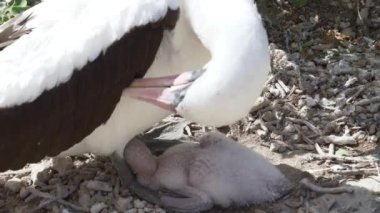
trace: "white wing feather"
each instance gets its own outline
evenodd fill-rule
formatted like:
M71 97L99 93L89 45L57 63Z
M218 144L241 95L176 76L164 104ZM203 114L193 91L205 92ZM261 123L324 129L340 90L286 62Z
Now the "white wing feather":
M103 0L47 0L27 11L24 15L32 14L32 18L26 25L27 29L32 29L31 33L25 35L0 52L0 108L18 105L35 100L44 91L52 88L69 80L74 70L79 70L90 61L92 61L113 43L134 27L157 21L163 17L169 8L175 9L177 1L173 0L108 0L106 4Z

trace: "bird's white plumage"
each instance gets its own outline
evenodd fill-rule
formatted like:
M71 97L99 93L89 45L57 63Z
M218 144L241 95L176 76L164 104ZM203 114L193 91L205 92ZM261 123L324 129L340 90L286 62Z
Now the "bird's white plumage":
M67 155L74 155L88 152L92 152L97 154L108 155L115 151L121 156L123 156L124 146L135 136L170 114L170 112L144 102L132 98L127 96L122 96L121 99L110 118L105 124L100 126L90 135L81 142L61 154L62 156ZM166 31L162 42L157 54L154 62L148 71L145 77L154 77L170 75L196 69L203 66L210 59L210 55L208 51L203 45L195 34L191 27L185 11L181 9L180 17L174 30L170 32Z
M256 6L251 0L187 0L181 9L185 10L189 18L192 27L196 34L211 53L212 58L207 65L207 71L190 86L184 99L177 108L178 113L188 119L203 124L217 126L228 125L247 115L261 92L270 69L270 57L268 47L268 39L259 13Z
M113 43L134 27L157 21L163 17L169 8L174 9L178 6L178 0L109 0L105 3L101 0L46 0L25 13L25 16L32 14L32 19L25 25L29 29L33 29L31 33L20 38L14 43L0 52L0 107L10 107L35 100L43 92L69 80L74 70L80 69L89 62L93 60Z
M146 77L153 77L171 75L177 73L201 68L208 62L207 71L188 90L185 99L178 109L179 113L188 119L199 123L219 126L227 125L240 119L247 114L260 94L270 68L269 54L267 36L262 24L260 16L252 0L186 0L181 2L180 9L181 13L179 21L172 32L166 32L162 43L157 54L155 61L148 71ZM93 152L99 154L108 155L115 151L122 155L125 146L129 140L169 114L168 112L152 105L123 96L107 123L99 127L81 142L62 154L79 154L85 152Z

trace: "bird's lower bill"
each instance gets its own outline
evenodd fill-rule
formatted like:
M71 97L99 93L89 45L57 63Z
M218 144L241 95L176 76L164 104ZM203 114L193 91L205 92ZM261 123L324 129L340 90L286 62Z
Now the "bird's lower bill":
M183 99L185 95L187 90L196 79L201 76L204 70L196 70L198 71L185 72L178 75L167 76L163 77L149 78L138 79L133 82L131 86L123 91L123 96L127 96L150 103L164 109L172 112L176 112L176 108Z

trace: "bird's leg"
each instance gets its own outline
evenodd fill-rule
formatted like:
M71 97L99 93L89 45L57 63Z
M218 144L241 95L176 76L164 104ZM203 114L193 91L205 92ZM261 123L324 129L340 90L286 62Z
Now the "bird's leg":
M174 112L176 107L182 100L185 94L188 87L198 78L204 73L205 69L201 69L195 71L185 72L178 75L174 75L161 77L149 78L138 79L133 82L128 89L123 90L123 96L128 96L133 98L151 103L164 109L169 111Z
M62 192L60 184L56 184L57 190L57 194L56 196L52 195L49 193L40 191L40 190L30 187L26 189L32 194L26 198L24 202L28 202L32 199L36 197L39 197L44 199L39 205L39 206L34 209L30 210L30 212L40 212L40 210L51 203L56 202L60 204L68 207L74 210L75 211L81 212L85 212L87 210L86 209L71 203L63 199L65 198L74 192L76 188L74 188L66 193L67 194L62 194Z
M118 170L121 181L123 185L127 187L130 192L135 194L141 198L147 201L157 205L162 205L160 198L159 193L141 185L142 184L138 183L135 177L132 173L129 167L123 158L121 157L116 152L111 155L111 159L116 169Z
M181 189L178 189L174 190L176 194L180 195L182 197L172 196L169 192L168 194L164 194L161 199L164 207L174 211L177 212L198 212L207 210L212 208L213 204L213 203L210 197L205 193L197 189L190 186L185 186Z

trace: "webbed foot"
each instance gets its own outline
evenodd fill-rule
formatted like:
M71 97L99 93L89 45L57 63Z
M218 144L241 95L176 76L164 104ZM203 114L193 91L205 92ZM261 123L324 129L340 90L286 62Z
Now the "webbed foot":
M159 193L158 191L155 191L143 186L139 183L137 181L134 174L133 175L130 168L127 164L124 159L120 157L116 152L111 155L111 159L113 164L118 171L121 181L123 186L126 186L131 193L135 194L139 197L151 203L162 206L162 204Z
M197 189L190 186L186 186L181 189L178 189L175 194L170 192L162 194L162 200L163 206L167 209L171 211L184 213L197 212L205 211L210 209L213 207L213 203L210 197L205 193Z

